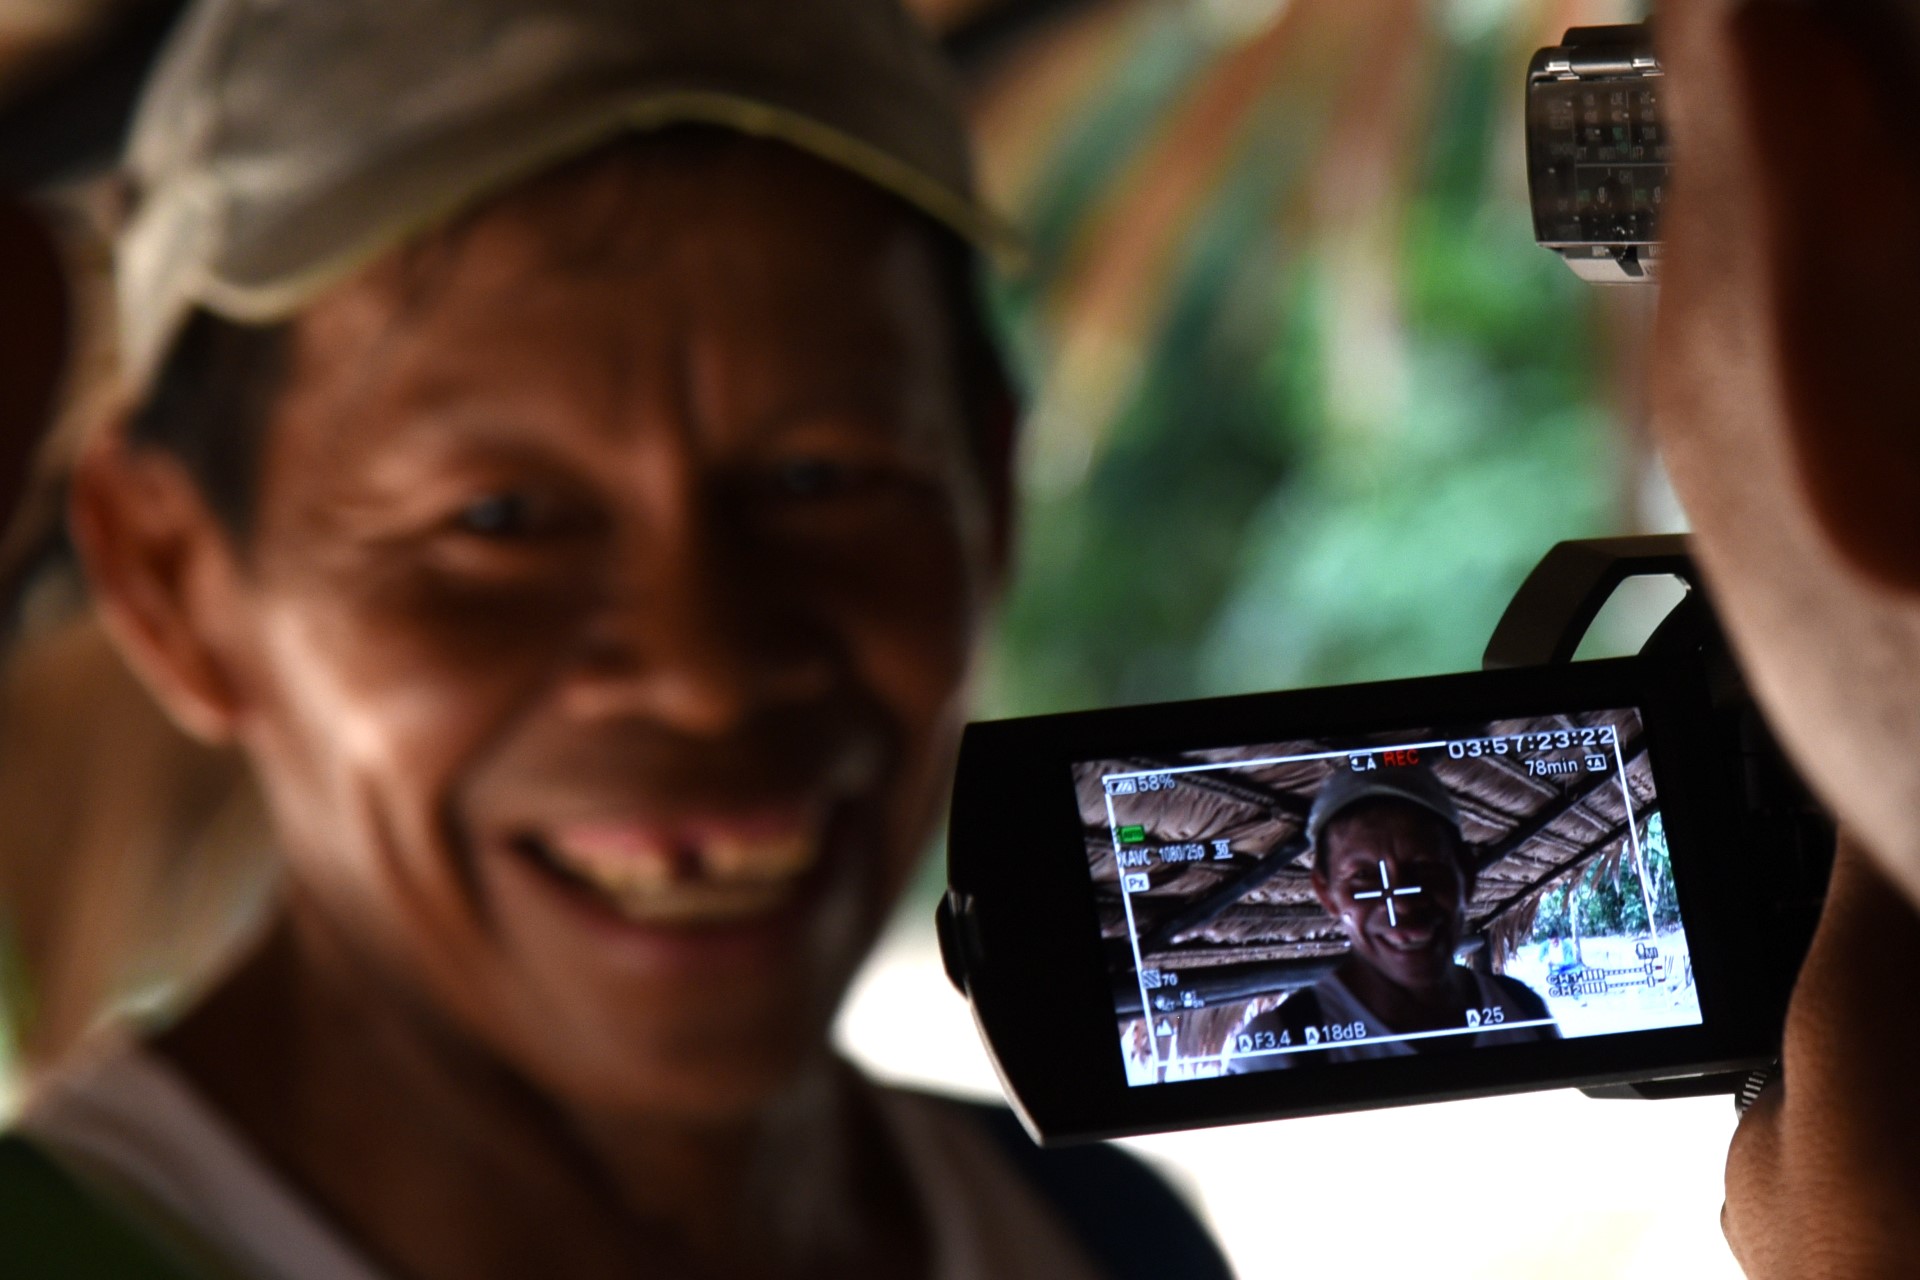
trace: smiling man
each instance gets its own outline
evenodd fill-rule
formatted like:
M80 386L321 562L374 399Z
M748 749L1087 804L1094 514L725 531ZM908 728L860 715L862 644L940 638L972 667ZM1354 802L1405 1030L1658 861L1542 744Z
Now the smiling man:
M1310 1053L1265 1054L1236 1060L1229 1069L1238 1073L1559 1038L1545 1002L1525 985L1505 975L1479 973L1455 962L1476 873L1452 797L1434 774L1422 766L1367 771L1337 770L1322 784L1305 825L1313 862L1311 884L1322 907L1347 937L1349 953L1332 973L1251 1021L1240 1033L1262 1043L1294 1048L1327 1045ZM1532 1023L1522 1028L1437 1036L1423 1033L1458 1031L1483 1022Z
M72 521L103 616L124 656L180 726L243 749L265 793L287 871L283 906L257 947L174 1026L55 1079L0 1150L0 1251L40 1275L977 1277L1222 1274L1217 1257L1162 1188L1114 1155L1051 1164L1003 1140L1006 1118L871 1085L827 1049L829 1021L936 821L964 708L971 654L1006 561L1009 401L969 294L970 247L992 234L973 198L962 127L931 52L888 4L465 0L293 5L215 0L190 10L143 103L130 160L135 200L118 271L132 412L81 464ZM1100 1203L1155 1224L1155 1246L1128 1250Z

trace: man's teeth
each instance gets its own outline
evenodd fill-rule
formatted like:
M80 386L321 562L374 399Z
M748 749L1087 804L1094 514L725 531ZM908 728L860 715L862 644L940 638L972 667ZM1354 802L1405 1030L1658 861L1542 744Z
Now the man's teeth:
M628 834L571 833L544 846L552 860L599 892L606 901L630 919L645 923L701 923L755 916L777 908L819 859L822 844L816 831L804 830L762 837L715 834L701 840L669 844L640 839Z
M753 885L720 885L696 882L661 889L657 887L631 888L609 885L596 877L588 877L606 901L630 921L647 924L699 924L749 918L775 910L786 900L788 885L784 883Z
M819 842L814 832L800 831L788 835L757 839L717 836L705 841L699 853L703 870L718 880L779 881L798 877L810 869L817 858Z

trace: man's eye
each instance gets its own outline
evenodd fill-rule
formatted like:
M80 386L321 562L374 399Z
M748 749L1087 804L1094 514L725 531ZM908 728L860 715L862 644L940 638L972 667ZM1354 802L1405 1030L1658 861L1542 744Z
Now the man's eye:
M505 492L487 495L467 504L456 514L454 524L463 532L489 538L501 538L522 536L531 531L534 524L533 503L524 493Z

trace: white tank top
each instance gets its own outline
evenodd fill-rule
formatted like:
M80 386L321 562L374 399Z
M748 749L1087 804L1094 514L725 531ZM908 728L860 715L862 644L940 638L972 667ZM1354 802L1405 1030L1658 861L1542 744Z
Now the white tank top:
M1386 1025L1358 998L1337 974L1330 974L1309 988L1318 1000L1324 1024L1364 1024L1366 1034L1354 1040L1318 1050L1307 1056L1316 1062L1344 1062L1415 1056L1419 1051L1415 1041L1389 1038L1399 1034ZM1527 1020L1515 1010L1504 1010L1504 1022L1484 1022L1480 1031L1464 1040L1474 1048L1539 1041L1557 1037L1555 1025L1506 1027L1505 1022ZM1474 983L1480 1010L1504 1009L1511 997L1491 976L1475 970L1465 970Z
M389 1278L304 1199L165 1061L136 1044L120 1047L52 1080L32 1097L16 1128L106 1199L125 1205L131 1218L191 1239L226 1267L253 1280L385 1280ZM1024 1177L965 1114L931 1097L877 1086L874 1093L912 1181L931 1236L931 1280L1098 1280L1099 1273L1053 1210L1030 1191Z

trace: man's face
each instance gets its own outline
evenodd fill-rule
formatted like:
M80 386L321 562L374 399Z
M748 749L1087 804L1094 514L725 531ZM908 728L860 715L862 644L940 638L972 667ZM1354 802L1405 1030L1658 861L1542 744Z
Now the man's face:
M1920 400L1920 324L1911 301L1920 285L1920 112L1885 78L1911 45L1852 28L1849 16L1876 9L1912 33L1920 7L1909 3L1796 5L1697 0L1663 12L1662 34L1681 162L1665 229L1671 250L1663 283L1654 379L1654 420L1662 452L1693 523L1718 607L1774 726L1822 797L1920 902L1920 671L1920 440L1913 409Z
M576 1102L724 1117L756 1104L822 1046L829 1018L924 841L947 777L973 641L997 574L992 505L971 456L953 359L952 298L930 233L890 200L825 166L770 145L740 143L696 154L654 149L618 154L520 189L441 242L374 267L315 306L298 324L289 388L271 426L258 523L222 644L242 706L237 728L261 775L293 870L295 908L544 1087Z
M1315 869L1312 881L1317 898L1348 934L1353 956L1396 984L1412 990L1430 989L1449 978L1462 927L1462 910L1469 888L1448 834L1435 816L1412 804L1391 800L1363 805L1332 820L1321 833L1325 849L1324 867Z

